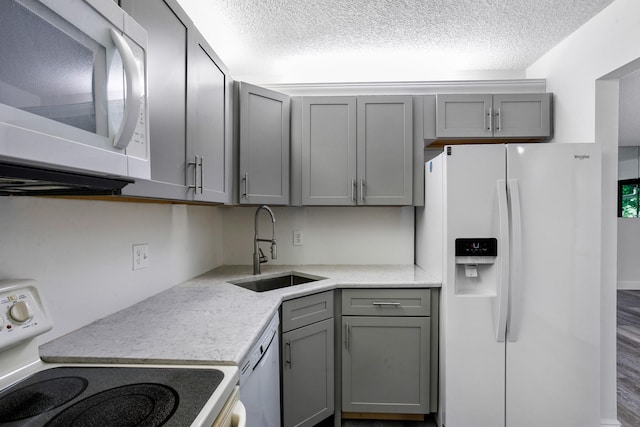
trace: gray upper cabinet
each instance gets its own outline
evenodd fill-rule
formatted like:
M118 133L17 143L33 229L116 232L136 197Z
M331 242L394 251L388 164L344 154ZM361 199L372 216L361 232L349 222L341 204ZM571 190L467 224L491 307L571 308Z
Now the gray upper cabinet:
M232 82L224 65L203 38L176 0L162 0L151 2L140 0L121 0L121 6L148 32L148 67L151 180L139 180L123 189L123 195L175 200L228 203L231 195L232 135L231 116Z
M193 24L175 0L165 0L150 2L138 0L121 0L121 7L146 29L148 36L148 56L147 60L148 78L149 132L151 168L151 180L137 182L124 188L123 195L177 199L186 199L186 161L185 156L187 125L187 62L188 28Z
M358 204L367 205L411 205L413 196L413 167L412 96L358 96L357 121L358 181Z
M189 193L193 200L227 203L231 188L230 169L231 139L230 124L228 114L228 99L231 95L232 88L226 70L217 56L197 31L191 31L189 57L187 137L187 182Z
M303 97L302 140L302 204L307 205L356 205L356 198L357 161L356 154L356 97Z
M239 85L240 120L239 159L239 203L244 204L258 204L267 203L277 205L287 205L289 201L290 107L290 99L287 95L242 82Z
M413 169L412 96L360 96L356 97L304 97L302 103L302 168L302 205L411 205L413 197Z
M552 136L552 93L528 93L526 94L449 94L437 95L436 122L436 138L548 138Z

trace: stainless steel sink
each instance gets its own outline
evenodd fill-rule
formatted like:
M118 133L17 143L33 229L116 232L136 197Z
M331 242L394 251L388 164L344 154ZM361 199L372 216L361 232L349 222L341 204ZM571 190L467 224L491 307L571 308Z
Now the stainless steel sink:
M302 275L298 273L287 273L281 275L266 277L243 279L229 282L235 285L257 292L263 292L312 282L325 279L324 277L321 277L309 275Z

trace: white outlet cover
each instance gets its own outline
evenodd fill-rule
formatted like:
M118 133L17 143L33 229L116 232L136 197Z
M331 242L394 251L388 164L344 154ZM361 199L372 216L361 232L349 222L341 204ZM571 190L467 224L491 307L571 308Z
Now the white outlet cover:
M293 233L293 245L296 246L302 246L303 244L303 232L300 230L294 230Z
M132 246L132 256L133 270L137 270L149 267L149 244L137 244Z

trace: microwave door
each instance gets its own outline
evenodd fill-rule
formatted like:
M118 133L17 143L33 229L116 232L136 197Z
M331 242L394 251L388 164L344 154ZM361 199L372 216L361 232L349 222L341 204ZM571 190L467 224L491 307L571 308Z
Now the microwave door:
M121 34L122 22L113 23L94 11L87 3L80 1L52 2L49 7L39 1L23 0L2 0L0 6L0 55L3 59L0 69L0 103L15 110L9 113L2 111L0 119L18 125L70 140L81 140L89 145L122 152L131 136L140 109L141 79L132 49ZM124 112L136 111L134 122L123 129L123 123L127 122ZM90 15L91 19L73 19Z

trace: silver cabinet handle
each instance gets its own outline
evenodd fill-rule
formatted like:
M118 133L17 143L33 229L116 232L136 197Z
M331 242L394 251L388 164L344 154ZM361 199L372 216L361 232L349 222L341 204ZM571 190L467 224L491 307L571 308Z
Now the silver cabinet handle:
M202 156L200 156L200 194L203 194L204 190L204 157Z
M123 122L117 132L113 142L113 146L120 149L126 149L129 144L134 133L139 119L143 93L143 81L134 55L131 49L121 34L112 29L110 29L111 38L122 58L126 81L126 90Z
M353 203L356 203L356 198L355 193L356 183L355 178L352 177L351 180L351 199Z
M498 108L496 113L497 123L496 130L497 132L501 131L501 108Z
M350 328L348 322L345 322L345 347L348 351L349 349L349 330Z
M360 201L363 202L365 201L365 197L364 190L366 183L365 185L365 181L363 177L361 177L360 180Z
M287 352L285 352L285 363L289 365L290 368L292 368L292 351L291 344L290 340L287 340L287 341L285 344L286 349L288 349L288 354L288 358L286 358L286 354Z
M194 193L197 193L198 188L197 185L197 179L199 163L199 157L197 154L193 162L188 162L187 165L189 166L193 166L193 185L188 185L189 190L190 189L194 189Z
M242 198L248 198L248 175L249 177L248 173L244 173L243 180L244 183L243 190Z
M402 304L399 302L374 302L376 301L372 302L372 305L383 307L398 307Z
M488 116L489 121L488 119L489 126L488 129L489 132L493 132L493 110L490 106Z

